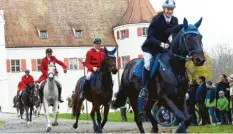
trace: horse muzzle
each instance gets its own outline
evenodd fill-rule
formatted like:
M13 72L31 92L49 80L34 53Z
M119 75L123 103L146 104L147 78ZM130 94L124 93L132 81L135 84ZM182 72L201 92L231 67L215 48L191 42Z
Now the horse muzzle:
M117 67L116 66L112 66L110 70L111 70L112 74L116 74L118 71Z
M193 59L192 59L195 66L200 66L204 65L204 64L206 60L204 54L203 53L201 54L195 54L193 55Z

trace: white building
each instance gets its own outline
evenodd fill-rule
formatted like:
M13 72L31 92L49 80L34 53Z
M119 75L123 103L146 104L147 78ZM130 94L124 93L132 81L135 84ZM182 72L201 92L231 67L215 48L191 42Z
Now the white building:
M149 0L126 0L102 3L101 0L98 0L90 2L84 2L81 4L77 1L65 2L55 1L57 2L50 1L47 3L39 3L29 2L25 0L19 4L16 2L8 2L12 4L3 5L2 9L5 11L5 16L1 10L0 23L0 50L1 54L0 59L0 82L1 90L0 97L0 105L3 112L17 112L13 107L13 98L16 94L18 83L24 73L25 69L30 69L35 80L37 80L41 74L39 67L41 58L45 57L45 49L49 47L53 49L55 56L69 67L68 73L64 74L61 67L58 67L60 81L61 81L63 89L62 95L64 99L71 94L75 87L77 80L84 75L83 66L79 61L85 58L86 53L92 46L92 39L97 36L102 38L103 44L110 50L118 45L118 58L117 62L120 69L120 73L113 76L114 82L114 92L118 92L118 85L121 74L126 63L133 58L141 57L141 45L146 37L149 23L155 14L155 12L151 5ZM61 104L60 113L66 112L67 108L67 101ZM91 104L88 102L88 110L91 111ZM100 8L96 9L96 5L105 8ZM69 4L78 5L74 7ZM37 8L31 8L32 6Z

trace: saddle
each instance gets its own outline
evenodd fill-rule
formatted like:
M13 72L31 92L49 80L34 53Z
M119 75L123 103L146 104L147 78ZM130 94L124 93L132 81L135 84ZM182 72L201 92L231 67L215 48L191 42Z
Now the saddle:
M164 88L168 89L172 87L172 88L176 87L178 83L177 84L177 79L170 65L169 60L170 62L170 58L168 54L169 53L162 53L164 54L160 54L156 57L153 57L151 60L150 78L150 79L157 75L156 73L158 72L164 84L163 83ZM144 59L140 59L136 65L134 67L133 72L133 76L135 76L139 78L140 79L142 79L142 75L144 66Z

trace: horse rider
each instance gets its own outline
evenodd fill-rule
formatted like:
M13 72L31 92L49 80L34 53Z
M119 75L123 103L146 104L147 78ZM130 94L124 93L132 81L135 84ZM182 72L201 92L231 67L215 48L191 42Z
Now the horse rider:
M153 18L148 29L148 34L147 38L141 47L141 48L143 52L144 61L144 65L142 83L142 89L138 97L138 106L139 114L141 114L142 113L143 105L148 99L149 93L147 88L148 82L149 76L150 78L150 73L151 61L152 57L155 57L160 53L166 52L164 51L169 48L168 40L171 41L171 36L165 31L175 26L178 26L178 20L174 15L173 17L173 12L176 6L175 1L173 0L166 0L163 5L163 12L159 13L155 16Z
M30 85L28 84L33 84L34 86L34 79L32 75L30 75L30 70L28 69L25 70L25 75L22 76L22 81L25 85L26 86Z
M15 103L13 107L16 107L18 104L20 100L20 95L21 97L22 89L23 91L26 86L22 80L18 83L17 96L17 101L15 106Z
M47 57L44 57L41 61L41 65L40 67L42 74L37 82L40 83L39 86L40 84L39 88L39 92L40 98L43 98L43 87L48 76L48 66L50 62L54 62L62 66L63 68L64 73L68 72L67 71L67 67L63 62L59 60L54 56L52 56L53 52L51 48L47 48L45 52L46 56ZM62 87L60 82L58 78L58 72L56 69L56 74L54 78L58 87L59 99L58 99L61 103L64 102L63 98L61 97ZM41 104L43 101L43 99L41 99Z
M104 51L101 47L101 44L102 42L100 38L96 37L93 41L93 48L90 49L86 54L85 66L86 66L88 70L87 71L86 79L84 83L83 89L80 94L80 98L83 99L87 89L88 89L90 85L89 86L89 81L93 72L96 72L100 66L102 61L104 58Z

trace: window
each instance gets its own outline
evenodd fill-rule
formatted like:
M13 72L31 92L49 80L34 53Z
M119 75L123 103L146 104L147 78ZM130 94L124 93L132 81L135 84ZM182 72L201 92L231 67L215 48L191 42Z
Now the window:
M147 36L148 34L148 27L143 27L142 30L142 36Z
M125 39L126 37L126 31L125 30L121 30L120 32L121 34L120 38L121 36L121 39Z
M38 38L43 39L48 39L48 32L46 31L40 31L40 36L39 34L40 37Z
M82 30L75 30L75 35L77 39L81 39L82 37Z
M20 72L20 60L11 60L11 72Z
M37 59L36 63L37 61L37 71L42 71L40 69L41 63L41 59Z
M69 58L69 69L72 70L77 70L78 68L77 58Z
M127 56L122 56L122 66L120 67L124 68L125 68L125 67L127 64Z

